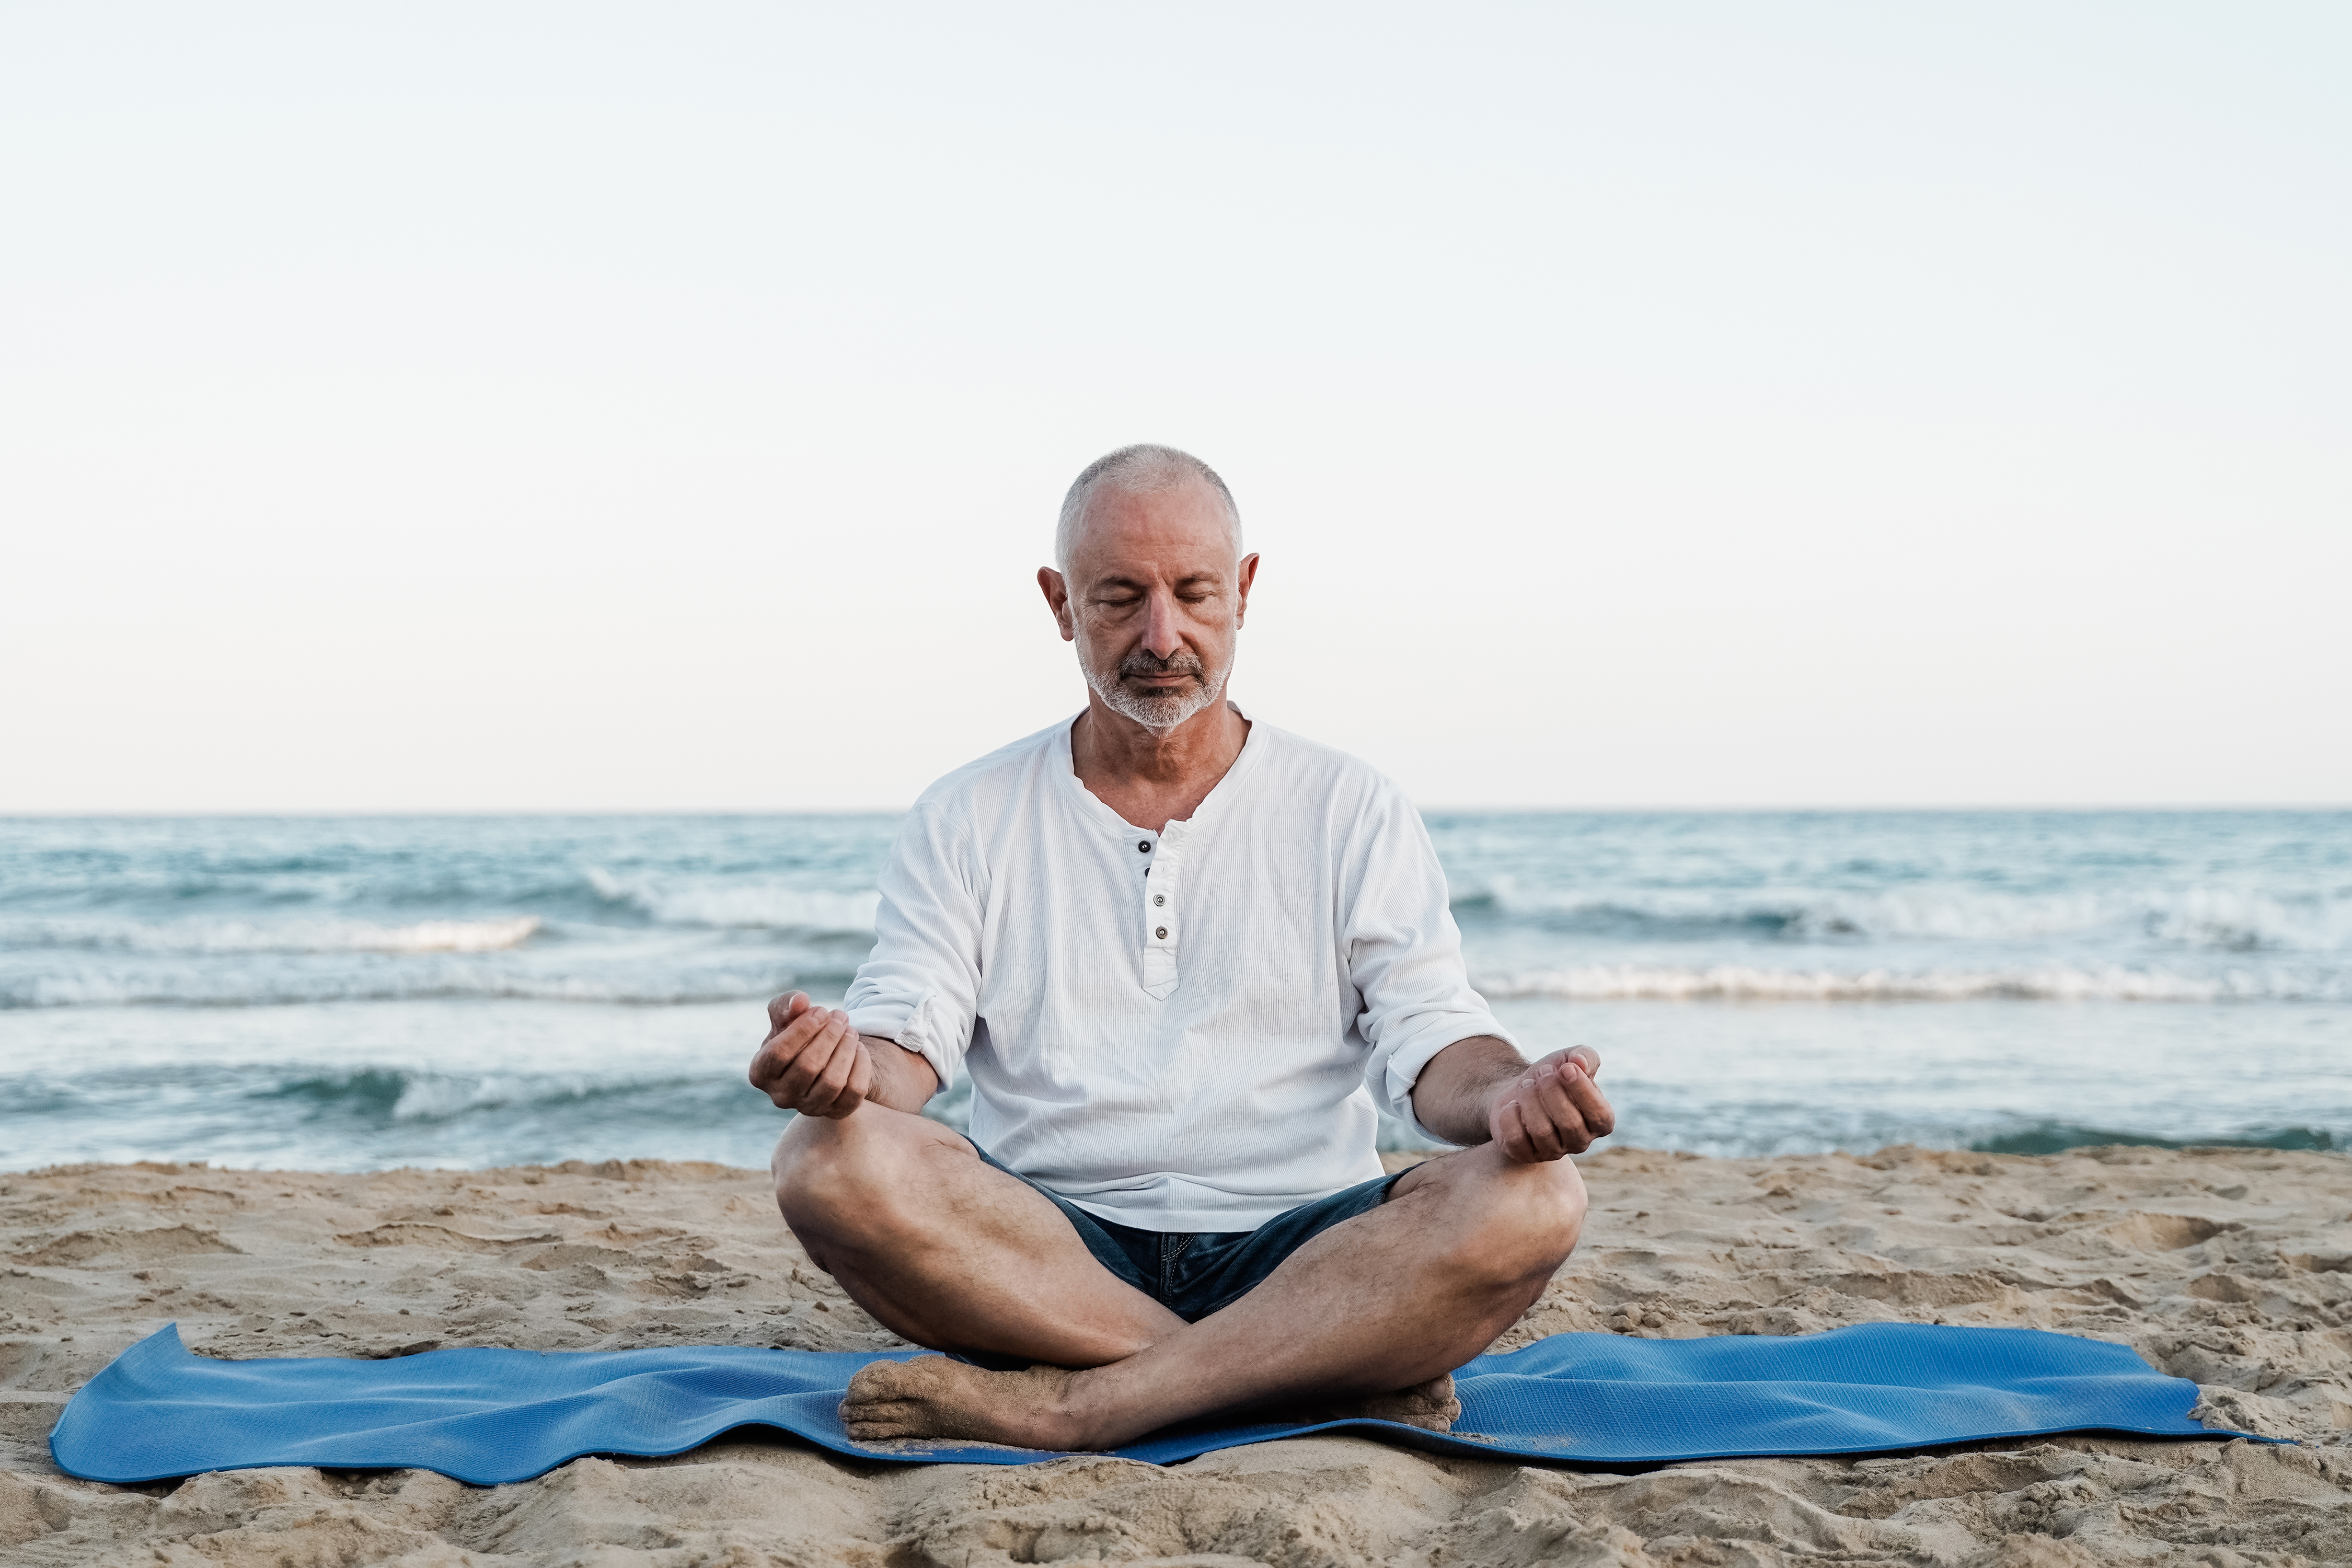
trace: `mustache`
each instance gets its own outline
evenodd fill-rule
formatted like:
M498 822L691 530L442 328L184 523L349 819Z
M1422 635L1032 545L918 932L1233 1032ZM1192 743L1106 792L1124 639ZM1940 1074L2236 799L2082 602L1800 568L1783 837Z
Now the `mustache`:
M1205 676L1205 667L1199 657L1188 649L1180 650L1165 661L1142 648L1131 652L1122 659L1118 671L1118 676L1157 677L1176 674L1188 674L1198 678Z

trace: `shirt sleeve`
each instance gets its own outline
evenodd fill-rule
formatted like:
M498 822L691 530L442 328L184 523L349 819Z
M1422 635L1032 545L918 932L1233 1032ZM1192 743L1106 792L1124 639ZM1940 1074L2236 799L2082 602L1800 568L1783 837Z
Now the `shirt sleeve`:
M981 980L982 905L978 879L965 836L954 832L935 805L921 801L902 826L881 879L876 944L849 985L845 1007L858 1032L887 1038L922 1056L936 1072L942 1092L951 1085L971 1043Z
M1371 1048L1365 1068L1365 1082L1378 1106L1432 1141L1446 1142L1422 1125L1412 1110L1412 1091L1427 1062L1460 1039L1488 1034L1517 1046L1468 982L1445 877L1420 815L1392 784L1384 784L1368 808L1362 829L1352 845L1341 935L1352 982L1361 1000L1358 1030Z

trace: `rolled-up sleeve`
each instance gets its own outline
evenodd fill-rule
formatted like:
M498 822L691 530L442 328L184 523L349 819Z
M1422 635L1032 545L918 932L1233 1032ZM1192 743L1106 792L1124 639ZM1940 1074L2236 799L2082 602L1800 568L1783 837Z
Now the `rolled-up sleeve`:
M919 803L903 824L880 882L875 947L850 984L845 1006L858 1032L890 1039L923 1057L935 1070L942 1091L953 1083L971 1038L981 977L982 901L967 836L957 831L932 802Z
M1517 1045L1468 982L1444 874L1420 816L1391 784L1374 797L1351 847L1343 884L1343 944L1353 985L1361 1001L1358 1030L1370 1047L1363 1079L1377 1105L1425 1136L1442 1142L1420 1123L1412 1110L1412 1091L1423 1069L1441 1050L1461 1039L1487 1034Z

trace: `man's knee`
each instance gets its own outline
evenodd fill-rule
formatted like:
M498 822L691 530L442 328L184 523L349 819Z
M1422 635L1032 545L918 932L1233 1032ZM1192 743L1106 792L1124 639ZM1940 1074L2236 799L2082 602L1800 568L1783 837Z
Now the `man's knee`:
M929 1124L870 1106L838 1121L803 1116L796 1119L779 1142L772 1162L777 1202L787 1225L806 1245L822 1237L885 1233L916 1207L907 1188L930 1150Z
M1578 1241L1587 1207L1586 1191L1575 1165L1564 1160L1531 1164L1501 1163L1478 1184L1469 1221L1456 1231L1455 1259L1458 1268L1501 1289L1547 1282L1570 1256Z
M866 1189L874 1185L877 1173L874 1144L884 1140L864 1135L877 1130L850 1124L877 1119L855 1115L839 1121L804 1116L796 1119L779 1142L771 1163L778 1205L788 1225L797 1233L829 1229L843 1215L870 1209L873 1204Z

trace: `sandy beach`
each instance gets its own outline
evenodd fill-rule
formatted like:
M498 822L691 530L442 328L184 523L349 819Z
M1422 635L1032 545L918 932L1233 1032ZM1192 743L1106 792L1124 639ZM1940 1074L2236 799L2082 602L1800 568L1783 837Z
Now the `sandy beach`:
M193 1350L215 1356L392 1355L457 1344L582 1350L715 1342L839 1350L898 1344L812 1268L777 1220L762 1172L664 1162L354 1175L215 1171L198 1164L76 1165L0 1178L0 1561L11 1564L646 1564L1131 1563L1439 1565L2179 1563L2283 1564L2352 1561L2352 1159L2332 1153L2116 1148L2036 1158L1895 1149L1875 1153L1724 1161L1622 1149L1583 1161L1596 1207L1578 1257L1501 1345L1573 1330L1653 1335L1788 1334L1877 1320L2042 1327L2121 1342L2203 1389L2201 1416L2301 1446L2062 1437L1884 1458L1705 1462L1626 1475L1434 1458L1358 1437L1301 1439L1221 1452L1173 1468L1082 1457L1021 1469L847 1463L788 1439L726 1441L665 1461L581 1459L531 1483L476 1489L425 1472L243 1471L125 1489L68 1479L48 1460L45 1436L70 1393L131 1342L173 1321Z

